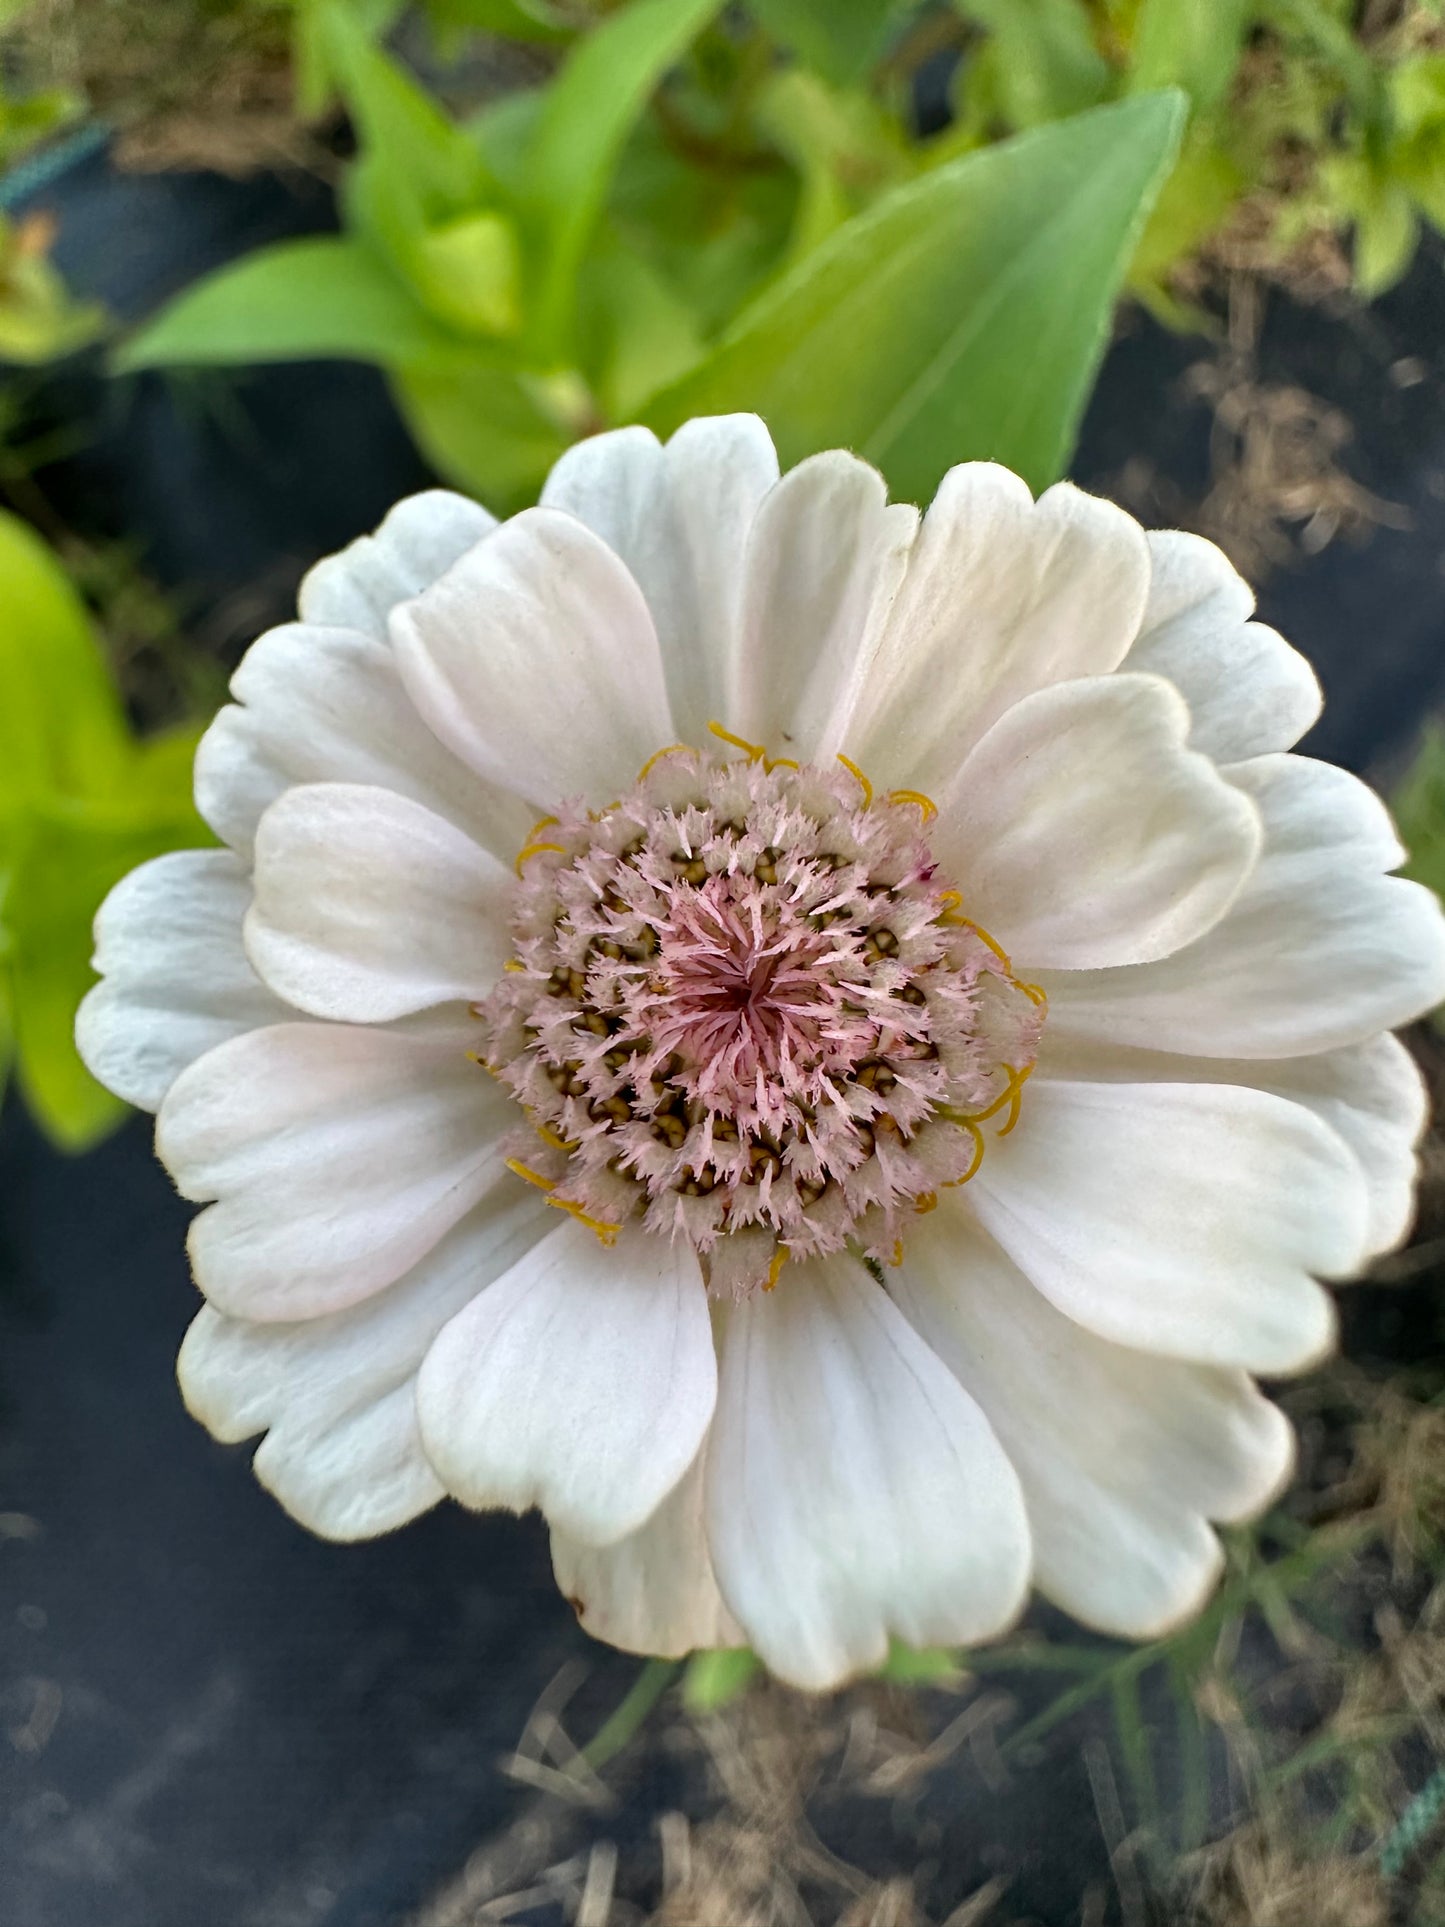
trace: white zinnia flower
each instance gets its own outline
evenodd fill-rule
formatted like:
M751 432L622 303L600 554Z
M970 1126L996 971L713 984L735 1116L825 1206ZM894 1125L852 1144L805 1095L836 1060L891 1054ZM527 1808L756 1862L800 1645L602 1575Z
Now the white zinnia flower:
M189 1244L204 1307L179 1360L188 1405L223 1440L265 1433L255 1470L299 1521L337 1539L394 1529L448 1492L472 1507L542 1508L560 1582L592 1632L662 1654L747 1640L779 1675L818 1688L882 1661L888 1640L967 1644L1006 1626L1030 1585L1110 1633L1150 1636L1199 1605L1221 1562L1211 1524L1256 1512L1288 1476L1290 1431L1247 1374L1298 1371L1331 1345L1332 1306L1316 1277L1346 1277L1405 1233L1423 1105L1420 1080L1389 1030L1445 998L1445 924L1427 891L1387 875L1403 855L1374 794L1337 768L1284 754L1318 713L1317 684L1216 549L1189 534L1146 534L1121 510L1062 485L1040 498L988 463L952 470L922 520L850 453L819 454L783 477L760 421L697 420L664 447L635 427L583 442L557 464L539 506L503 524L451 493L421 494L304 581L299 618L253 646L197 756L198 805L227 847L165 856L130 875L103 907L79 1040L97 1076L158 1116L158 1152L199 1214Z

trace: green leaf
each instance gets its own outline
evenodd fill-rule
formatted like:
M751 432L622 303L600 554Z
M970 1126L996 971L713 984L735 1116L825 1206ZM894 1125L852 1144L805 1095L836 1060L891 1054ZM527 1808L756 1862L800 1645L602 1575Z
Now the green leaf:
M228 364L316 358L347 358L378 362L385 366L407 366L456 353L457 339L432 320L398 279L360 242L334 236L285 241L247 256L198 281L119 350L114 363L121 373L159 365Z
M970 458L999 459L1040 489L1063 471L1107 336L1113 302L1150 204L1173 159L1185 110L1178 93L1138 97L1030 132L948 164L890 194L832 235L815 254L746 311L702 368L647 404L642 419L668 433L691 415L752 408L767 418L785 464L828 446L849 445L882 468L899 498L927 501L947 467Z
M322 20L330 60L346 105L355 122L365 154L376 157L393 180L403 187L429 219L441 220L479 203L489 185L485 167L476 147L409 73L372 43L363 25L333 0L313 0Z
M528 195L539 225L541 277L531 322L539 335L542 356L561 354L581 259L598 219L621 150L661 78L720 7L722 0L638 0L609 18L574 49L543 97L528 155Z
M1403 872L1440 894L1445 894L1445 723L1431 723L1405 777L1390 800L1400 837L1409 854Z
M417 289L429 310L459 327L499 337L515 333L521 324L521 264L516 232L511 222L500 213L481 211L458 216L425 231L413 245L411 266Z
M769 34L811 68L836 85L849 85L860 79L883 52L897 22L903 14L916 9L902 0L813 0L750 0L751 11Z
M744 1647L697 1652L688 1661L682 1684L682 1697L686 1711L695 1716L703 1716L718 1711L743 1692L760 1670L760 1662L750 1649Z
M453 33L464 30L477 30L512 39L545 43L569 39L575 29L561 12L532 0L424 0L424 9L435 30Z
M85 607L56 558L27 524L0 510L0 691L0 822L11 810L57 791L83 797L113 784L129 750L123 713Z
M876 1676L892 1684L909 1687L924 1687L955 1682L961 1678L965 1669L957 1652L942 1648L912 1648L895 1639L890 1642L889 1657Z
M1113 72L1094 42L1090 19L1078 0L955 0L960 13L988 29L993 41L993 81L998 107L1013 128L1025 128L1080 112L1100 102L1109 90Z
M1186 90L1196 111L1209 109L1222 99L1234 75L1250 14L1250 0L1142 0L1134 29L1128 85L1130 92L1153 91L1175 85Z
M596 422L590 417L590 398L565 381L544 384L475 362L444 367L417 366L393 376L397 399L423 456L449 481L479 498L497 513L509 513L534 499L547 472L569 443Z
M609 231L589 253L579 289L580 336L587 348L582 367L608 420L627 419L660 384L679 379L702 359L706 347L694 312L663 273Z

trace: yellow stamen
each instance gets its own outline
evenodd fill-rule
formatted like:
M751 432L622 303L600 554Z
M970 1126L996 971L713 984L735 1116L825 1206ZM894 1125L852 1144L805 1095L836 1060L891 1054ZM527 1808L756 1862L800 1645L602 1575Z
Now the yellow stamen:
M614 1245L621 1228L619 1224L593 1218L584 1211L582 1207L569 1200L553 1196L548 1198L547 1203L552 1207L562 1209L593 1231L603 1245L609 1248Z
M985 1146L983 1134L977 1124L966 1118L958 1118L952 1121L957 1122L971 1134L974 1142L974 1156L967 1171L958 1178L946 1182L944 1188L953 1188L966 1184L976 1175L983 1161Z
M505 1166L525 1181L541 1190L549 1192L555 1188L555 1180L548 1179L525 1165L518 1160L509 1158L504 1160Z
M567 1153L575 1151L578 1147L576 1143L565 1139L548 1125L534 1122L534 1127L544 1142L554 1148Z
M722 741L746 752L750 761L766 763L766 753L763 747L752 743L727 730L716 720L708 722L708 731Z
M914 1201L915 1214L924 1215L936 1209L939 1201L936 1190L920 1194Z
M685 743L679 742L661 748L648 758L639 772L637 780L640 784L646 778L659 761L675 753L684 752L694 753L691 746Z
M537 820L527 834L527 843L531 841L540 835L543 830L558 824L560 819L553 815L547 815Z
M550 842L530 842L519 851L515 861L515 869L518 876L522 876L524 863L531 857L539 853L549 851L564 855L568 853L563 846Z
M939 813L937 807L929 797L920 791L904 788L890 791L885 799L892 805L912 804L919 809L924 827L936 819ZM957 900L957 892L946 893Z
M525 973L526 967L524 963L516 959L508 959L503 966L503 971L514 973ZM481 1015L478 1010L474 1014Z
M1047 994L1041 986L1017 981L1016 988L1026 996L1038 1007L1046 1011L1048 1006L1048 999Z
M864 808L870 807L873 801L873 786L859 766L846 755L838 752L837 759L859 784L863 792Z
M780 767L797 770L801 767L796 760L787 757L771 758L764 756L763 760L765 772L769 773Z
M950 926L968 929L994 954L1012 981L1012 967L1010 958L999 943L979 924L954 912L946 912L938 918L939 922Z
M764 1291L771 1292L776 1288L784 1266L788 1259L789 1253L784 1245L778 1244L770 1263L767 1279L764 1286Z
M903 1239L896 1239L888 1262L891 1268L897 1268L901 1265L903 1258Z

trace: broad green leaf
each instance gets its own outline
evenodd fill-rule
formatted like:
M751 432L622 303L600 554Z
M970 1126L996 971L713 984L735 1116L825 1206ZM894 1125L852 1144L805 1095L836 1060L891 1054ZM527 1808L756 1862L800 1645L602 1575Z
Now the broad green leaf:
M381 261L361 243L336 236L286 241L248 255L196 283L120 349L115 362L121 372L162 365L222 364L337 357L405 366L455 353L458 339L439 326Z
M790 260L801 259L875 196L914 171L915 165L895 121L867 94L834 90L816 75L796 66L776 72L762 89L753 115L759 128L798 171L801 188L789 251Z
M621 150L660 80L722 4L722 0L635 0L578 43L543 96L528 155L528 195L538 221L541 274L531 325L538 333L542 355L561 353L581 259L597 221Z
M881 467L899 498L927 501L947 467L970 458L999 459L1040 489L1063 471L1107 335L1113 303L1148 209L1172 162L1184 113L1182 95L1141 96L1036 130L950 163L888 195L832 235L817 252L745 312L702 368L647 404L642 419L668 433L691 415L753 408L768 421L786 464L829 446L848 445Z
M1196 110L1208 110L1221 100L1233 77L1250 14L1250 0L1142 0L1134 31L1128 85L1130 92L1154 91L1169 86L1183 87Z
M766 31L807 65L835 84L848 85L859 80L884 51L897 22L917 8L907 0L750 0L751 11Z
M110 786L128 754L128 736L122 710L87 611L55 556L25 522L0 510L0 800L0 821L14 808L55 792L83 796Z
M496 513L509 513L533 500L547 472L570 442L591 426L586 395L573 393L576 383L529 383L524 377L476 363L447 368L418 366L394 375L396 396L413 436L426 459L448 480L481 500Z
M1102 101L1109 89L1113 73L1094 41L1090 19L1080 0L955 0L960 13L988 30L993 39L993 83L999 109L1013 128L1026 128L1077 113Z
M720 1710L743 1692L760 1670L760 1661L748 1647L699 1651L688 1660L682 1683L682 1698L686 1710L695 1716L706 1715Z

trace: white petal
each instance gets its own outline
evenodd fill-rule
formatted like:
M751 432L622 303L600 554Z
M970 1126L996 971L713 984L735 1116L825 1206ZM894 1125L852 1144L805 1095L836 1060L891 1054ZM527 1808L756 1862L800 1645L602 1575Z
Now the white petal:
M173 1081L191 1062L230 1037L285 1018L287 1009L259 982L241 946L241 923L251 896L245 866L228 851L196 850L166 854L134 869L108 895L96 916L94 966L103 977L81 1003L76 1022L76 1046L93 1075L116 1094L145 1110L157 1111Z
M1152 568L1148 601L1138 637L1125 661L1125 668L1163 675L1176 685L1188 704L1193 720L1191 744L1220 763L1291 748L1318 717L1323 702L1318 682L1307 660L1267 626L1249 620L1255 603L1252 592L1221 551L1198 535L1177 531L1149 531L1147 537Z
M218 1438L231 1444L267 1432L254 1460L257 1476L294 1518L311 1530L330 1539L360 1539L397 1528L445 1495L423 1451L415 1411L415 1377L426 1352L445 1323L557 1222L537 1194L519 1185L470 1214L403 1278L363 1303L327 1316L294 1323L260 1324L227 1317L208 1305L197 1315L181 1347L177 1371L188 1410Z
M1335 1332L1331 1300L1312 1278L1349 1276L1358 1266L1364 1246L1366 1206L1362 1174L1340 1139L1305 1108L1265 1092L1230 1086L1059 1083L1031 1082L1017 1131L991 1143L967 1198L978 1219L1030 1279L1061 1311L1105 1338L1174 1356L1270 1374L1301 1369L1326 1353Z
M706 744L708 722L725 717L736 678L747 535L763 498L778 478L778 459L764 423L752 414L690 420L662 447L648 429L633 426L589 437L570 448L552 469L540 501L578 517L610 546L626 565L646 597L658 633L675 729L687 742Z
M587 796L601 805L633 784L642 764L674 739L657 636L642 591L609 547L576 519L553 508L536 508L514 517L415 600L394 610L390 625L403 679L417 707L441 739L478 774L546 809L565 797Z
M777 1289L729 1309L717 1412L708 1454L708 1535L721 1591L755 1649L774 1673L801 1687L823 1690L884 1661L891 1633L914 1645L967 1643L999 1632L1021 1607L1028 1581L1029 1544L1017 1477L976 1405L860 1265L844 1258L786 1267Z
M222 1312L260 1320L312 1318L357 1303L404 1275L489 1189L518 1182L503 1165L499 1137L515 1120L515 1106L461 1049L417 1034L298 1022L255 1031L219 1046L180 1075L160 1112L156 1148L184 1197L218 1201L194 1220L188 1244L197 1284Z
M1154 676L1112 675L1053 685L1024 698L994 724L938 799L940 818L929 839L945 871L961 889L969 915L990 931L1023 967L1085 968L1139 963L1167 955L1216 924L1239 892L1259 855L1262 834L1256 809L1203 755L1186 748L1189 713L1173 686Z
M831 450L805 459L779 481L757 511L747 550L740 650L722 722L776 756L827 762L844 746L843 726L830 718L847 707L861 667L876 646L876 635L895 599L918 526L918 511L904 504L888 505L886 483L875 469L845 451Z
M557 1584L590 1634L626 1651L661 1656L680 1656L689 1652L738 1646L747 1643L718 1591L705 1536L703 1508L706 1447L647 1522L626 1537L606 1547L592 1547L555 1530L552 1535L552 1556Z
M244 926L248 955L267 984L297 1008L318 1016L360 1023L390 1020L452 999L480 999L491 988L509 952L507 915L514 874L447 820L393 791L355 785L323 784L292 788L269 808L258 829L255 847L255 899Z
M1128 514L1062 483L1032 502L1025 483L994 463L969 463L949 471L924 519L900 593L859 687L844 747L880 786L905 785L931 792L948 781L969 749L1022 696L1055 682L1109 672L1119 665L1137 632L1147 597L1150 562L1143 532Z
M317 563L303 579L299 593L299 612L304 623L357 629L384 641L389 613L396 604L419 593L497 526L496 518L473 501L452 492L436 488L397 502L374 534L360 537L344 550Z
M1293 1463L1293 1438L1283 1414L1261 1396L1245 1374L1164 1359L1101 1340L1061 1315L960 1211L938 1210L914 1229L890 1289L917 1328L983 1409L1021 1479L1031 1528L1036 1583L1056 1603L1103 1632L1152 1639L1198 1608L1217 1578L1223 1557L1207 1520L1233 1521L1260 1511L1280 1491Z
M388 642L358 631L291 624L266 633L250 648L231 682L237 704L224 706L199 742L195 777L197 808L218 835L243 855L249 855L258 818L283 790L295 784L333 780L361 782L391 789L443 814L507 861L520 848L534 813L526 803L489 787L437 740L417 713L402 686Z
M1047 975L1042 979L1051 999L1050 1025L1075 1036L1213 1056L1285 1057L1357 1042L1410 1020L1445 1000L1445 919L1433 894L1419 884L1385 875L1403 856L1382 803L1363 784L1339 769L1301 757L1278 755L1230 767L1229 776L1257 804L1264 822L1266 842L1259 862L1228 916L1197 942L1158 962L1105 972Z
M1210 1058L1081 1041L1046 1028L1036 1077L1051 1080L1238 1084L1265 1090L1306 1106L1334 1130L1357 1159L1367 1187L1366 1259L1392 1249L1403 1240L1413 1219L1418 1145L1428 1119L1428 1100L1423 1078L1409 1051L1390 1034L1315 1055L1278 1060Z
M641 1527L688 1470L706 1433L716 1399L716 1365L706 1294L692 1250L633 1231L609 1250L582 1224L568 1220L448 1324L421 1367L417 1408L427 1455L449 1491L467 1506L524 1511L535 1504L561 1532L593 1545L613 1544Z

